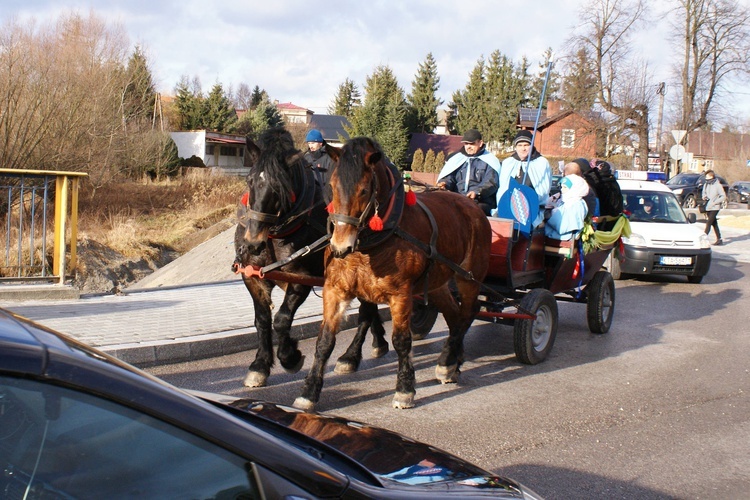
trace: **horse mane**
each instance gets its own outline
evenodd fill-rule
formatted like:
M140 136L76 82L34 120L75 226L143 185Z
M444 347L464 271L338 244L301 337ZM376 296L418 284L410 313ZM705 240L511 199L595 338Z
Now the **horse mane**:
M292 204L291 196L294 191L294 170L287 165L287 159L300 152L294 147L294 141L290 133L282 127L269 129L262 133L257 142L260 151L260 155L248 174L255 179L265 172L265 178L273 192L278 195L282 206L289 208Z
M378 143L372 139L365 137L357 137L348 141L343 147L337 169L337 173L343 190L347 193L352 193L362 177L365 166L365 157L368 152L383 152Z

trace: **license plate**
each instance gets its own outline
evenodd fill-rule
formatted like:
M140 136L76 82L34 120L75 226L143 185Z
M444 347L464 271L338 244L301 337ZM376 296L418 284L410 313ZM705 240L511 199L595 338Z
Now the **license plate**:
M660 257L660 264L665 265L683 265L687 266L692 264L692 257L664 256Z

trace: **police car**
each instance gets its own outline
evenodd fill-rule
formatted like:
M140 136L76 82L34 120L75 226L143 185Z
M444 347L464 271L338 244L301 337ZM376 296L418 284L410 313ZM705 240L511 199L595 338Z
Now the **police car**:
M632 178L623 179L623 173L618 170L617 175L623 198L623 210L629 218L632 233L629 238L622 237L623 244L620 249L616 248L608 260L607 266L614 279L622 279L630 275L684 275L690 283L700 283L709 270L711 262L711 249L708 237L698 228L693 225L696 219L695 214L686 215L671 189L663 183Z

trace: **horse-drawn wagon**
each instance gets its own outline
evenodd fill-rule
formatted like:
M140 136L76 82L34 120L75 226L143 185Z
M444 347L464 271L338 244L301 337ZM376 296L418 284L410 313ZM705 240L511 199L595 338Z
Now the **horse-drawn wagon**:
M443 383L457 382L463 360L463 337L474 319L513 325L515 353L520 361L532 365L545 359L552 348L558 325L557 300L586 302L589 328L595 333L607 332L614 312L614 281L602 267L617 238L596 239L594 231L584 231L582 237L569 241L550 240L539 227L525 234L512 219L486 218L480 208L461 195L433 189L416 197L398 170L387 162L375 142L363 137L349 141L342 150L331 150L339 164L331 180L335 200L319 215L311 215L321 211L320 196L310 197L309 206L300 203L312 180L302 169L299 159L289 148L248 146L256 163L248 179L249 191L241 205L236 244L238 250L235 268L241 274L265 323L255 322L263 341L246 380L248 386L263 385L273 362L271 352L271 317L267 300L272 285L260 285L271 280L287 288L285 302L272 325L280 340L278 356L287 370L298 371L302 361L295 342L288 338L294 312L314 284L322 284L325 265L324 318L318 339L313 365L295 406L310 410L319 399L325 364L331 353L346 304L356 297L367 308L351 346L336 365L348 365L342 372L356 371L365 334L372 323L379 355L387 353L382 327L377 328L375 303L389 303L392 323L392 342L400 361L393 407L406 408L414 406L415 382L410 353L411 339L427 334L441 311L450 331L436 368L436 377ZM328 219L329 237L294 237L287 220L325 235L324 220ZM298 259L317 254L326 246L326 258L317 257L313 266L301 267ZM291 142L287 132L268 139L271 145ZM270 168L277 163L284 168Z

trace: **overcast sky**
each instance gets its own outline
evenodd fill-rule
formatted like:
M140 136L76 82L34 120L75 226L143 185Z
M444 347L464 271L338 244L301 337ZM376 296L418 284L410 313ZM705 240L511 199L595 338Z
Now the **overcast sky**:
M148 57L158 90L170 95L182 75L199 77L205 93L218 81L227 89L243 83L265 89L273 100L292 103L324 114L340 84L348 77L362 89L367 76L379 65L389 65L407 94L419 65L431 51L436 61L441 84L438 96L448 103L454 90L463 89L478 59L498 50L516 62L526 55L535 72L548 46L561 56L565 42L575 30L583 0L492 1L488 0L235 0L220 1L199 0L1 0L0 20L34 18L40 22L55 20L63 13L74 11L86 15L90 10L108 21L123 25L133 45L140 44ZM640 37L644 45L638 50L654 72L654 86L669 77L664 60L670 53L662 34L667 27L658 11L666 0L650 0L654 20ZM743 123L750 123L750 87L737 87L733 107ZM739 0L746 6L750 0Z

